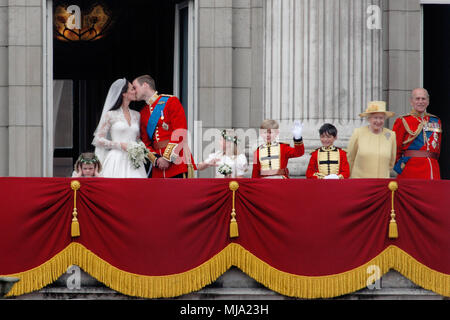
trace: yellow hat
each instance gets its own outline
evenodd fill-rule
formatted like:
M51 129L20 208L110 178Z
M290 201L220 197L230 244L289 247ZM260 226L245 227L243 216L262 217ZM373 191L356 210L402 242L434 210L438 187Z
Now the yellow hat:
M392 117L396 114L394 112L386 111L386 102L384 101L371 101L370 103L369 101L366 111L363 113L359 114L360 117L365 117L373 113L384 113L387 119L388 118Z

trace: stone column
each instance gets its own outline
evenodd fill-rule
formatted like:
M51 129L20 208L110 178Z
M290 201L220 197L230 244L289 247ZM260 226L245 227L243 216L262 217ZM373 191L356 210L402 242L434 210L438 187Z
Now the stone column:
M0 2L0 176L7 176L9 168L9 160L8 155L9 147L9 137L8 128L9 124L8 119L9 118L8 111L8 5L4 2Z
M196 120L201 121L204 141L197 141L206 155L212 140L209 129L217 129L232 128L245 130L259 126L263 117L263 75L262 71L263 59L263 14L265 0L199 0L198 5L198 22L199 26L198 37L198 116ZM213 171L209 169L198 173L200 177L213 177ZM246 149L250 141L244 141Z
M265 5L265 54L264 79L265 83L264 102L264 117L280 120L282 127L281 140L291 140L290 125L294 119L300 119L304 125L304 138L307 152L320 146L318 130L321 125L326 122L334 124L338 130L337 146L346 147L353 129L363 124L358 115L365 109L368 101L382 99L382 29L368 29L367 20L372 15L366 11L370 5L377 5L381 9L381 0L266 0ZM309 158L308 154L292 164L291 170L295 175L304 174Z
M422 79L421 64L422 20L420 0L402 1L396 0L386 1L384 8L384 19L385 23L382 29L386 30L386 35L383 40L384 54L384 59L387 63L384 66L385 79L383 82L383 91L386 98L392 111L396 112L396 117L390 120L390 126L392 127L394 121L397 116L409 113L411 109L409 98L412 90L423 85L421 79Z
M0 6L0 17L4 17L1 23L5 25L5 29L1 28L0 47L0 70L2 70L0 78L0 98L1 102L0 121L0 135L2 143L1 168L1 175L18 176L41 176L43 167L42 146L43 126L42 47L42 14L41 1L10 1L4 6Z

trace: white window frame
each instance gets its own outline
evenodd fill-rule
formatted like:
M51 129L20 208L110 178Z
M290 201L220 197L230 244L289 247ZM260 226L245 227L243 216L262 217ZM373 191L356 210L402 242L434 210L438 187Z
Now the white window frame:
M189 140L188 144L196 162L202 148L202 125L197 121L198 117L198 44L198 40L197 36L198 32L198 16L199 6L198 1L191 0L187 0L181 3L176 4L175 13L174 44L174 63L173 86L173 94L179 97L180 91L180 69L179 58L180 60L179 43L180 38L179 29L179 10L189 7L188 14L188 77L189 81L188 86L188 101L183 104L187 108L188 124L187 122Z
M420 86L423 87L424 85L424 9L423 5L432 4L449 4L450 6L450 0L420 0L421 10L421 19L420 34L421 32L420 38L421 36L420 45Z
M53 148L54 144L53 107L53 0L41 0L42 10L42 39L43 47L42 64L43 68L42 79L43 86L42 90L43 102L43 116L42 157L42 175L45 177L53 177Z
M196 97L197 89L197 74L195 66L197 65L197 55L195 54L196 40L195 34L196 34L195 4L193 0L189 0L178 4L176 4L175 13L174 44L174 63L173 86L173 94L178 97L180 93L180 65L179 61L180 57L179 44L180 37L179 30L179 11L188 7L188 77L189 81L188 90L188 101L184 103L187 109L189 122L188 125L188 129L192 129L194 125L194 120L197 119Z

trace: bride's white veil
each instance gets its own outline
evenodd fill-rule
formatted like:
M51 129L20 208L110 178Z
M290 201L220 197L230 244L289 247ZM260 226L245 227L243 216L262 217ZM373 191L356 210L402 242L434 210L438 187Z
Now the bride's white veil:
M96 139L101 127L104 125L106 113L114 106L118 99L120 95L123 88L128 81L124 78L114 81L109 90L106 98L98 126L94 132L94 141L91 143L96 146L95 153L99 159L102 165L106 157L108 150L99 145L95 143Z

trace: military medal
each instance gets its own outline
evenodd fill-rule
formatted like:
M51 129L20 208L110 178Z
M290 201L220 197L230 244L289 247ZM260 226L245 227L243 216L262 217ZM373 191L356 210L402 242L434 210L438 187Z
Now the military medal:
M168 124L164 122L162 124L163 129L167 131L169 128Z
M438 145L438 140L439 138L437 133L435 131L433 134L433 138L432 145L434 149L436 149Z

